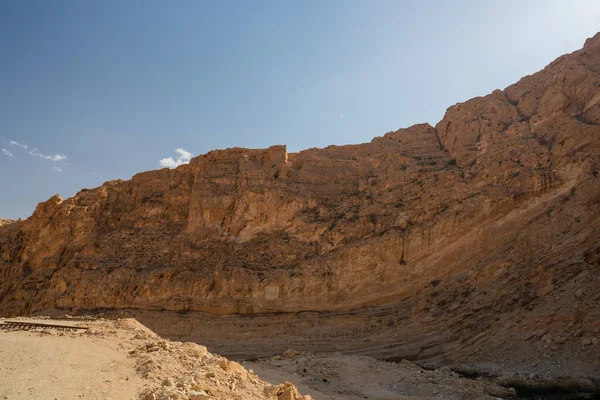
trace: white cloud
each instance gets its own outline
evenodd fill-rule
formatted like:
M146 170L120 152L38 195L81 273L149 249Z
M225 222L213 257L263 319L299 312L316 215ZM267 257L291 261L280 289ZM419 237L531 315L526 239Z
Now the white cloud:
M60 154L48 155L43 154L38 152L37 149L34 149L29 152L30 155L34 156L53 161L61 161L66 159L68 158L64 155Z
M10 143L12 145L18 146L24 149L27 149L28 147L27 145L23 144L20 143L13 140L11 140Z
M2 148L1 151L3 154L10 157L14 157L15 156L11 152L4 148Z
M181 165L189 163L193 155L183 148L179 148L174 151L179 154L177 158L170 157L164 158L159 161L159 164L163 167L171 168L175 168Z
M340 119L343 119L344 118L344 114L342 113L340 113Z
M182 164L178 164L178 162L171 157L167 157L169 158L164 158L159 161L160 166L170 168L175 168Z
M53 169L54 170L58 172L63 172L63 170L61 168L54 166Z
M27 152L32 156L38 157L52 161L62 161L67 159L66 155L60 154L52 154L48 155L38 152L37 147ZM11 140L10 143L11 145L20 147L27 150L29 147L28 145L17 142L18 141ZM8 155L6 152L11 153L6 150L2 148L2 152L6 155Z
M183 159L187 161L185 162L189 162L193 156L191 152L189 152L182 148L178 148L178 149L174 150L181 155L180 156L179 159Z

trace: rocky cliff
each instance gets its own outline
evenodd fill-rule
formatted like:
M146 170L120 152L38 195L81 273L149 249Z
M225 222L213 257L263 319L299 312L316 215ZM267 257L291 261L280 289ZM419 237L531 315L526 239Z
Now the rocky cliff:
M6 219L0 218L0 227L4 225L7 225L12 223L16 221L10 219Z
M63 201L58 195L39 205L29 219L0 227L0 313L13 315L72 309L132 315L164 335L212 344L222 353L242 357L271 354L291 346L307 350L340 350L391 359L407 358L435 362L499 359L516 366L546 355L566 370L600 368L580 361L600 354L600 175L600 33L577 52L560 57L542 70L501 91L450 107L435 128L425 123L385 134L367 143L288 153L284 145L257 150L235 148L209 152L176 169L144 172L127 181L111 181Z

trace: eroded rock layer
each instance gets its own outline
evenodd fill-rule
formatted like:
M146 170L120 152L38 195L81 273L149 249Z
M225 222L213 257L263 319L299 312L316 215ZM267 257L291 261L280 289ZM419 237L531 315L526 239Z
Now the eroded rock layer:
M219 352L241 356L266 355L293 346L306 350L341 350L392 359L405 358L439 361L504 357L517 364L527 348L535 357L573 354L578 364L563 360L564 369L574 369L584 358L597 356L600 336L600 138L600 34L588 40L582 50L560 57L546 68L501 91L452 106L435 128L425 123L385 134L365 144L338 146L287 153L285 145L256 150L234 148L209 152L178 168L144 172L127 181L111 181L63 201L58 195L39 205L29 219L0 227L0 310L4 315L75 309L134 315L161 334L219 344Z

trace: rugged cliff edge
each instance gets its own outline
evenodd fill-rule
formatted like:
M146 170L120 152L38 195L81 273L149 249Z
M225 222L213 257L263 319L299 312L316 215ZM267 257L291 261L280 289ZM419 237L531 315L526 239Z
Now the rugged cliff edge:
M6 219L0 218L0 227L4 225L7 225L15 222L15 221L10 219Z
M58 195L39 205L28 220L0 226L0 313L17 315L72 309L134 316L161 334L211 345L221 353L242 358L272 354L291 347L315 351L338 350L389 359L410 359L436 363L488 361L525 369L533 359L540 359L540 372L573 373L600 373L596 360L600 354L600 146L600 37L599 33L579 51L560 57L544 69L501 91L452 106L435 128L425 123L385 134L365 144L338 146L287 153L285 145L256 150L234 148L209 152L178 168L144 172L127 181L111 181L63 201Z

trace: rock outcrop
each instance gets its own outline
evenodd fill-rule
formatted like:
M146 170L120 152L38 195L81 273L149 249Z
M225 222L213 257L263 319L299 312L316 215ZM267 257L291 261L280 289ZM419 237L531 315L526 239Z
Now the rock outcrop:
M6 219L0 218L0 227L4 225L7 225L15 222L15 221L10 219Z
M600 33L578 51L558 58L544 69L501 91L452 106L435 128L425 123L388 133L367 143L288 153L284 145L257 150L235 148L209 152L176 169L144 172L127 181L111 181L63 201L58 195L39 205L29 219L0 227L0 311L4 314L32 314L55 309L132 315L160 333L214 344L221 353L241 357L268 355L292 346L301 350L339 350L390 359L404 358L440 363L458 360L501 359L514 366L544 356L560 363L561 371L600 367L580 362L600 353L592 338L600 337L600 111Z

